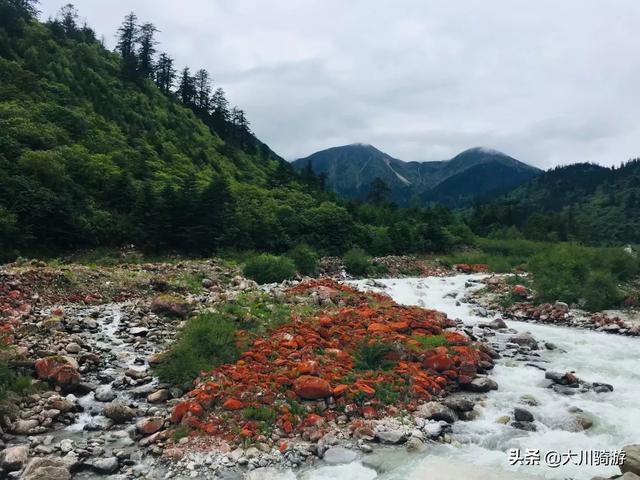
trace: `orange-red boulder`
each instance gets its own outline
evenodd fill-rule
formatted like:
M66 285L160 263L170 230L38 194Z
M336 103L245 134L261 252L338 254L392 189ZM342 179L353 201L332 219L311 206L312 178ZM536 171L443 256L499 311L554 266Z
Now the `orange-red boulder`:
M80 380L80 374L76 368L72 365L63 357L54 357L47 357L36 360L35 367L39 379L52 381L64 388L69 388L78 384Z
M223 404L223 408L226 410L238 410L243 409L244 405L241 401L234 398L228 398Z
M293 387L294 392L301 398L310 400L324 398L331 396L333 392L330 383L321 378L307 375L299 376L294 382Z
M448 354L437 354L429 357L424 360L423 364L424 368L434 370L439 372L453 369L455 363L452 357Z

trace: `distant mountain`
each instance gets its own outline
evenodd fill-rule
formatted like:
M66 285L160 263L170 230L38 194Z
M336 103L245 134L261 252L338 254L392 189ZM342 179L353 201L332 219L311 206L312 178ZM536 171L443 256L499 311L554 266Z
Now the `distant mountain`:
M448 161L408 162L394 158L370 145L362 144L353 144L323 150L293 162L294 168L302 172L310 164L316 175L325 174L328 187L342 197L352 199L365 199L370 191L372 181L377 177L381 178L391 190L391 200L401 205L406 205L415 197L422 203L436 202L455 207L467 205L479 198L492 197L510 190L537 176L541 172L536 168L528 165L498 151L479 147L466 150Z

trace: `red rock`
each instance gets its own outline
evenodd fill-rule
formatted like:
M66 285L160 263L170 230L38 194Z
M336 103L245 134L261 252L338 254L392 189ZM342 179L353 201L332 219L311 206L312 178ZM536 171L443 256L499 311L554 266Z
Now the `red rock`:
M241 401L234 398L228 398L223 404L223 409L233 411L238 410L244 408L244 404Z
M515 285L512 290L513 294L521 296L525 296L529 293L528 288L522 285Z
M423 365L425 369L435 370L439 372L452 369L454 366L454 361L452 357L448 354L436 354L424 359Z
M321 378L307 375L304 375L299 377L294 381L293 388L296 394L301 398L310 400L324 398L328 397L332 395L332 390L329 382Z
M147 436L157 432L162 428L164 422L163 419L154 417L155 418L146 418L141 420L136 423L136 427L137 431L143 435Z
M348 391L349 386L344 384L339 384L341 385L337 385L333 390L333 395L334 397L338 397L343 394L347 389Z
M55 382L59 386L67 388L77 385L81 379L80 374L75 367L68 362L64 357L46 357L36 360L35 367L38 377L43 380L47 380Z

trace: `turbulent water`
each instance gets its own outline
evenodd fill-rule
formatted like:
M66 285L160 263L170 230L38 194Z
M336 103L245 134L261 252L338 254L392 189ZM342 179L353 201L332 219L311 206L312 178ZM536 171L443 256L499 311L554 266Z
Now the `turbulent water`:
M478 479L488 480L525 479L588 479L597 475L609 476L619 474L618 466L578 466L571 463L551 469L542 461L540 466L510 466L508 449L539 449L542 455L549 450L565 453L583 450L615 450L640 439L640 340L632 338L590 331L507 321L508 326L521 332L530 331L538 341L554 343L557 349L540 351L539 363L548 369L562 372L574 370L579 377L590 382L605 382L614 385L613 393L599 394L591 392L569 396L559 394L548 388L542 370L506 358L498 362L491 376L499 383L499 391L490 393L485 405L477 405L480 414L476 420L456 423L453 430L455 444L429 446L424 453L411 454L400 448L381 450L350 464L322 467L298 474L303 480L388 480L437 478L441 480ZM479 285L467 286L482 277L478 275L460 275L455 277L416 279L385 279L376 281L386 286L383 290L399 303L437 309L470 325L488 320L472 314L473 306L457 300L451 295L456 293L458 299ZM540 405L526 408L535 416L536 432L528 432L495 422L500 416L512 414L521 396L526 394L534 396ZM564 429L571 418L570 407L578 407L593 418L594 424L588 431L572 432ZM360 288L371 289L365 281L355 282ZM285 478L296 478L289 472Z

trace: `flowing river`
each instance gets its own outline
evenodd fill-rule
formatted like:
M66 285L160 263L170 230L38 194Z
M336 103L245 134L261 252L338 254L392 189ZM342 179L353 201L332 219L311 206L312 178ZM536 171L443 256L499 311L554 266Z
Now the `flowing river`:
M378 450L346 465L324 466L294 475L291 471L282 478L312 480L416 480L436 478L440 480L561 479L589 479L598 475L607 477L620 473L617 466L594 466L569 464L551 468L544 463L544 453L553 450L563 453L602 450L613 451L640 440L640 341L635 338L590 331L512 321L507 321L507 326L520 332L530 332L538 341L553 343L557 348L553 350L540 350L537 364L549 370L561 372L575 371L579 378L592 382L605 382L614 386L614 392L601 394L592 391L566 396L546 387L549 383L540 369L509 358L499 359L491 376L499 385L498 391L491 392L483 405L476 405L479 415L475 420L454 423L452 444L432 444L423 453L410 453L399 447ZM483 275L458 275L451 277L439 277L377 280L384 288L370 287L367 281L354 282L359 288L383 291L402 304L423 306L443 311L451 318L460 318L467 326L491 320L473 314L474 306L461 300L464 295L483 286L477 283ZM535 417L536 432L523 431L497 422L498 417L511 414L523 395L532 395L539 405L526 407ZM542 457L540 465L510 465L509 452L511 448L540 450ZM593 420L593 427L584 431L569 431L566 426L571 419L571 407L578 407Z

